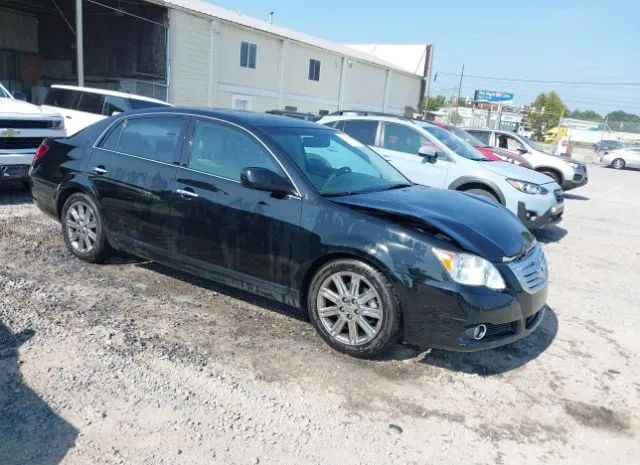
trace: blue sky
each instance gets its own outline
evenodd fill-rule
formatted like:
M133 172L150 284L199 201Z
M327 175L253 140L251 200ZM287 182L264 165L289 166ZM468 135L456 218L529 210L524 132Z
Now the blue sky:
M468 75L545 80L616 82L640 82L640 0L618 0L611 2L591 0L555 1L441 0L437 1L415 0L312 0L210 0L214 4L266 20L271 9L275 12L274 23L337 42L414 43L431 43L435 44L434 73L438 73L437 81L432 84L432 93L452 95L459 78L442 73L459 73L463 63ZM619 109L640 114L640 86L557 85L491 81L467 77L463 83L462 95L472 95L475 88L515 92L516 104L529 104L538 93L556 89L570 109L593 109L602 113Z

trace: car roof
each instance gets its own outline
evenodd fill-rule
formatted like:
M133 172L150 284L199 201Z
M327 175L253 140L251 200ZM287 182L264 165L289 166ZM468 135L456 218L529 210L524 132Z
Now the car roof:
M50 88L69 90L74 91L94 93L129 99L133 99L137 100L144 101L161 104L168 106L172 105L164 101L134 94L104 89L77 86L65 85L54 84Z
M234 110L185 107L154 107L123 113L126 116L140 114L169 113L183 113L195 116L200 116L220 119L241 125L250 126L258 128L273 127L331 129L313 122L286 116L263 113Z
M358 115L354 114L350 115L349 114L345 115L328 115L322 118L322 121L328 122L330 121L353 120L362 120L383 121L399 123L403 123L411 125L417 125L417 123L410 119L400 116L374 115Z

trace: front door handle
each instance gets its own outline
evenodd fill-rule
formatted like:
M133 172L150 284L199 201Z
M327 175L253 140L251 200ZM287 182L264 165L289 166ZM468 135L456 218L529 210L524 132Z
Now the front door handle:
M197 198L200 196L192 190L188 189L176 189L177 190L175 192L179 195L183 197L193 198Z
M108 173L108 171L102 166L97 166L93 168L94 173L95 173L98 175L103 175Z

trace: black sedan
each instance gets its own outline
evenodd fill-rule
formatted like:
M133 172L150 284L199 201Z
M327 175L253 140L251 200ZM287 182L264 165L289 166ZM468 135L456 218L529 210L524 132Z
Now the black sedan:
M547 269L543 252L533 237L513 214L494 202L470 194L415 186L378 155L352 138L327 127L280 116L234 112L169 108L120 114L100 122L69 139L45 140L37 153L31 173L33 198L40 209L62 223L63 238L72 254L87 262L101 262L115 251L124 251L308 310L309 316L323 339L338 350L357 357L372 357L399 339L418 345L464 351L495 347L518 339L532 332L543 318L547 293Z

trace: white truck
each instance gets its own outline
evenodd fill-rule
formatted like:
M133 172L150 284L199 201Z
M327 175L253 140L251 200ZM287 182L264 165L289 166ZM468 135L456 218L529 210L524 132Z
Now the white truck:
M9 181L28 182L28 171L34 156L43 139L48 138L66 137L64 120L60 114L17 99L0 83L0 184Z

